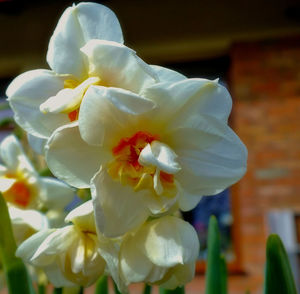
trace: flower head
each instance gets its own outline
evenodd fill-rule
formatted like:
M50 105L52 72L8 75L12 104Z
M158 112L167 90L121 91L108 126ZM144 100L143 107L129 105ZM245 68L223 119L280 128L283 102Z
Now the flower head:
M74 190L64 183L58 180L48 177L40 177L35 169L25 154L22 147L14 135L9 135L0 143L0 155L3 165L0 165L0 191L9 205L22 209L38 209L42 207L49 209L62 209L71 201L74 196Z
M140 95L119 88L95 86L89 88L82 103L78 121L58 129L53 133L46 146L46 160L53 173L70 184L82 188L91 186L97 224L100 231L110 237L119 236L140 225L150 216L168 212L172 207L177 206L183 210L193 209L203 195L214 195L240 179L246 169L247 152L245 146L228 126L227 121L231 108L231 99L227 90L216 81L201 79L184 79L176 82L159 83L144 89Z
M160 69L153 69L136 56L135 52L123 45L122 32L118 20L111 10L102 5L94 3L81 3L67 9L62 15L50 40L47 56L47 60L51 70L38 69L26 72L17 77L10 85L7 90L7 96L14 113L16 122L29 133L40 138L48 138L55 129L63 125L77 120L81 103L89 87L96 85L120 87L134 92L139 93L143 87L150 85L158 80L156 73Z
M104 260L98 252L99 244L95 229L92 206L90 202L86 202L69 213L66 218L66 222L71 222L72 224L59 229L50 229L41 231L28 239L20 245L17 251L17 255L21 257L30 264L43 269L51 283L57 287L76 285L88 286L95 282L104 272L106 264Z

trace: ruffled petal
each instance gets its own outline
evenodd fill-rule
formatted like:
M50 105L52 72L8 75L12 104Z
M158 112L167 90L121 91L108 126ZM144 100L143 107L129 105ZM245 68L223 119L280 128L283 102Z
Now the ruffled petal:
M53 178L47 177L42 177L40 179L42 185L45 190L43 191L45 192L40 195L41 200L46 207L50 209L62 209L68 204L71 202L75 195L75 190L69 186L62 182Z
M81 105L79 116L79 127L82 138L91 145L100 145L105 142L105 145L115 144L125 135L125 129L130 129L130 125L134 125L137 116L153 109L155 105L152 101L143 98L127 90L116 88L109 88L98 86L91 86L87 91Z
M151 144L147 144L143 149L140 154L138 160L141 165L148 166L155 166L160 170L165 172L169 174L173 174L177 173L180 169L180 165L176 161L177 156L173 150L167 145L158 141L153 141Z
M121 44L114 42L102 40L90 40L81 50L88 58L90 67L89 72L89 76L98 76L103 84L104 85L110 87L116 87L125 89L138 94L143 88L151 85L158 81L159 81L155 71L148 65L139 58L133 50Z
M100 147L96 147L90 146L83 141L80 136L77 123L76 122L60 128L56 130L50 138L46 146L45 145L46 160L49 168L53 173L56 176L70 185L79 188L89 188L91 179L100 167L101 160L109 159L110 155L105 153Z
M239 180L243 176L246 171L247 163L247 149L234 132L225 124L211 117L199 117L193 128L186 128L178 129L172 133L172 140L174 148L178 157L178 162L182 168L180 172L176 174L176 178L180 183L184 191L198 196L207 195L213 195L218 193Z
M146 220L150 213L145 204L145 195L149 191L142 190L136 193L131 186L124 186L119 182L112 179L102 167L101 167L91 182L91 191L95 214L95 220L97 228L101 233L107 237L118 237L135 228L142 224Z
M50 66L55 72L63 74L72 74L78 78L82 78L86 73L86 63L85 56L81 53L80 48L91 39L99 39L115 41L122 43L123 39L121 28L117 18L113 12L108 8L102 5L94 3L81 3L78 5L67 8L61 17L53 34L50 40L47 56L47 60Z
M159 81L162 82L177 82L182 80L187 79L184 75L171 69L156 65L151 65L152 69L155 71L159 78Z
M40 104L46 101L49 97L54 96L62 89L64 88L64 78L57 75L54 72L46 70L35 70L26 72L15 78L8 88L6 94L7 94L10 105L14 112L14 117L17 123L26 131L36 136L44 138L49 137L54 130L59 126L69 122L67 115L61 113L44 115L40 110Z
M145 254L155 265L165 267L171 267L180 264L184 264L196 261L199 251L199 242L197 234L194 228L188 223L178 218L171 216L166 216L161 218L151 221L145 229L147 232L147 236L144 244Z
M222 121L226 122L231 111L232 101L228 91L216 81L214 81L203 79L187 79L172 83L159 83L147 88L142 92L142 96L154 101L158 105L153 111L148 113L150 118L163 121L167 124L169 129L179 127L187 121L195 120L199 116L204 115L211 116Z
M91 200L90 200L72 210L65 218L65 222L71 222L78 227L83 231L96 232L95 224L94 215L93 205Z

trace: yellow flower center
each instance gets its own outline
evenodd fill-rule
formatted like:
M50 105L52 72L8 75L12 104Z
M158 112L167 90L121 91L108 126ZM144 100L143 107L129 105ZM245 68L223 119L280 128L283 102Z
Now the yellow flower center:
M147 132L140 131L129 137L122 138L116 146L112 148L112 152L115 158L108 166L108 172L113 179L117 179L124 185L128 184L132 186L135 191L147 188L153 188L153 179L156 172L156 166L144 166L139 163L139 155L146 145L154 141L159 139L159 135L153 135ZM159 176L161 182L165 189L169 190L174 190L174 175L160 171ZM169 196L174 196L173 191Z

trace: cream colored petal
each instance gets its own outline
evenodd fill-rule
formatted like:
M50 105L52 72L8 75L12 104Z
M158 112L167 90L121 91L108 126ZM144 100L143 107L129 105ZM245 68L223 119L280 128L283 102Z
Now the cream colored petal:
M160 170L165 172L169 174L174 174L181 170L180 166L176 160L177 156L175 152L167 145L158 141L154 141L150 144L147 144L140 154L138 160L141 165L148 166L155 166Z
M52 114L44 115L39 108L42 103L46 101L49 97L54 96L62 89L64 88L64 77L56 75L54 72L47 70L33 70L24 73L17 77L13 81L9 86L6 92L9 103L14 112L14 118L19 125L28 132L36 136L44 138L48 138L53 131L58 127L69 122L67 115L63 114Z
M192 281L195 275L195 262L191 263L182 265L178 265L171 269L167 275L170 278L160 283L160 287L167 289L174 289L178 287L184 286L188 283Z
M72 222L75 226L79 228L83 231L96 232L94 216L93 205L91 200L90 200L73 209L67 216L66 215L65 222Z
M111 155L104 152L101 148L88 145L86 142L81 139L78 128L77 122L64 126L56 130L51 137L45 147L46 159L49 168L55 176L69 184L78 188L88 188L90 185L90 180L100 167L101 160L109 160Z
M144 222L150 214L149 211L145 205L145 195L149 191L142 190L136 193L131 186L124 186L118 181L113 180L102 167L100 169L91 181L91 190L95 214L95 220L97 229L107 237L117 237L122 235L131 230L136 228Z
M110 40L123 43L122 32L118 21L114 13L108 8L100 4L92 3L81 3L68 8L67 8L61 17L53 34L50 40L47 56L47 60L51 68L58 73L65 73L72 74L78 78L82 77L86 72L86 62L85 58L81 53L79 49L91 39L99 39Z
M79 108L82 99L84 94L88 88L90 86L99 82L101 80L96 77L90 77L73 89L69 88L65 88L58 92L56 96L52 96L40 105L40 111L44 113L58 113L62 112L64 113L68 113Z
M79 127L82 138L91 145L100 145L103 143L108 146L112 141L118 140L125 135L124 130L126 129L130 129L130 125L133 125L137 116L153 109L156 105L151 101L141 97L127 90L115 88L109 88L97 86L91 86L86 93L81 105L79 116Z
M52 262L51 264L44 266L43 267L44 272L46 273L47 277L52 285L57 288L66 287L74 287L76 284L72 282L65 278L64 274L56 262Z
M44 147L47 141L47 139L35 136L29 133L27 133L27 136L28 142L30 146L37 154L44 155Z
M196 260L199 253L199 242L197 234L194 228L188 223L178 218L171 216L165 216L149 222L148 226L145 228L147 236L144 244L145 248L145 254L156 266L169 267L179 264L183 264L193 262Z
M133 50L119 43L99 39L89 41L81 50L88 58L90 67L89 72L90 76L99 76L103 84L109 87L116 87L125 89L138 94L143 88L151 85L159 81L158 77L153 69L139 58Z
M3 193L10 189L17 180L13 178L7 178L4 177L0 178L0 192Z
M47 207L49 209L62 209L68 204L71 202L75 195L75 189L60 181L56 179L48 177L41 177L40 179L44 189L46 189L40 195L40 199L43 203L43 205Z
M184 75L171 69L156 65L151 65L151 68L155 71L159 78L159 81L162 82L177 82L182 80L187 79Z

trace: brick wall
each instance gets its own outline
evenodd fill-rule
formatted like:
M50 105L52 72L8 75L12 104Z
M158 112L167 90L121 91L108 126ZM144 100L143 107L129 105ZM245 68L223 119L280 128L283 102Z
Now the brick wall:
M248 172L237 187L239 204L240 238L244 269L247 277L231 279L233 288L248 287L252 294L261 293L265 256L265 241L268 234L267 214L270 210L288 208L300 213L300 36L299 38L251 43L243 43L234 45L231 54L230 84L234 102L233 113L232 117L234 128L248 148L249 153L248 164Z

